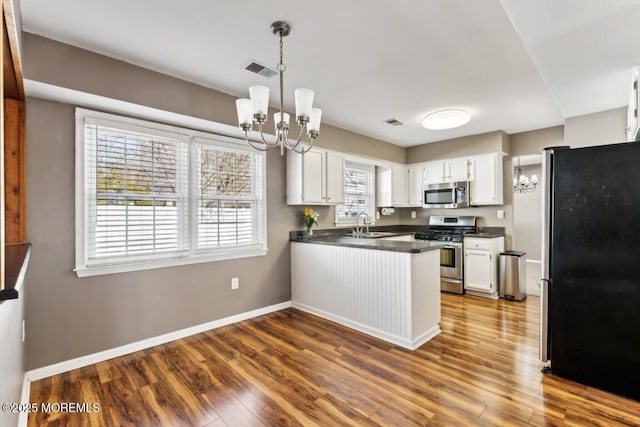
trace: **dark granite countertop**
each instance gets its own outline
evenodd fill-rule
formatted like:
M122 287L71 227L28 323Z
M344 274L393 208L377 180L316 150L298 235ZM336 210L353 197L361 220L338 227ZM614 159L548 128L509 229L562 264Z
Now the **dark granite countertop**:
M290 241L294 242L359 248L366 249L411 253L419 253L439 249L443 247L443 243L419 240L409 241L383 240L385 238L362 238L346 236L350 231L349 229L330 229L328 230L314 230L313 236L306 236L304 232L300 231L294 231L290 232ZM390 233L397 236L414 234L415 232L424 230L424 226L398 226L382 227L371 227L370 231Z
M465 237L480 238L490 238L505 237L505 227L481 227L478 229L478 233L466 234L465 233Z
M503 233L478 233L474 234L473 233L469 234L465 234L464 237L479 238L492 238L503 237L506 235Z

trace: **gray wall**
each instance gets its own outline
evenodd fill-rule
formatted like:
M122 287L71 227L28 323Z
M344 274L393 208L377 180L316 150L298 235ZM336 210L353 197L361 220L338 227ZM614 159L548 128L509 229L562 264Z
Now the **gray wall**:
M514 248L527 253L527 260L541 260L541 233L542 227L541 192L540 185L532 192L514 193L513 208L513 217L514 221L513 230L513 242ZM521 169L523 174L530 178L534 174L541 178L541 164L536 165L524 166Z
M541 254L541 219L542 215L541 206L541 190L540 184L534 193L513 193L513 249L527 252L527 260L540 260ZM564 145L564 126L555 127L525 132L510 135L510 146L512 157L509 167L514 175L512 165L514 157L536 154L540 154L545 147ZM542 178L540 165L522 167L523 172L529 176L536 173L540 182ZM537 286L534 279L534 284L527 284L528 294L533 289L537 291ZM536 280L539 273L535 272ZM529 268L535 267L529 264Z
M22 341L22 321L24 317L24 308L25 302L24 289L20 289L21 294L19 299L0 302L0 403L20 403L21 393L25 369L24 362L25 347ZM0 411L0 426L13 426L18 425L18 413Z
M269 251L266 256L79 279L72 271L74 264L74 106L42 99L27 98L27 235L33 247L28 275L27 368L32 369L104 350L277 303L290 300L290 263L288 230L301 229L302 207L286 206L285 158L275 151L269 153L267 159L268 241ZM37 36L24 33L24 78L226 124L236 126L235 101L236 97ZM404 163L404 148L369 138L323 124L319 145ZM240 277L240 288L233 292L230 288L230 277ZM320 208L326 218L330 208Z
M626 107L566 119L564 128L565 140L565 144L574 147L582 147L598 145L618 143L626 141L626 136L625 129L627 125L627 109Z

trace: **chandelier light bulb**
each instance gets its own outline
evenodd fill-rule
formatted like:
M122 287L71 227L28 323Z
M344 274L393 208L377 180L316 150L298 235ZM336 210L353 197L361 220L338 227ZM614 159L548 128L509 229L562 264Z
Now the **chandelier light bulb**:
M281 114L280 112L276 112L275 114L274 112L274 124L277 132L281 122ZM288 113L283 113L282 115L284 119L284 127L288 128L289 124L290 116Z
M253 112L254 115L266 115L268 111L269 92L269 88L264 86L251 86L249 89Z
M251 127L252 119L252 102L248 99L238 99L236 102L239 127L247 126Z
M321 120L322 110L318 108L312 108L311 111L308 126L308 130L309 132L313 131L315 132L319 132L320 124Z

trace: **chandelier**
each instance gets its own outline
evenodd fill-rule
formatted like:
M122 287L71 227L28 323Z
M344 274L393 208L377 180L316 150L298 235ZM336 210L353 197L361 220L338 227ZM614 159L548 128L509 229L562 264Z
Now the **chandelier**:
M249 87L250 99L238 99L236 103L239 126L244 133L246 142L253 148L260 151L267 151L278 147L283 155L286 148L301 154L309 151L318 135L322 111L313 107L314 91L302 88L294 90L295 100L296 121L301 130L296 141L289 141L289 114L283 111L283 93L285 64L283 62L283 37L290 35L291 27L285 22L279 21L273 23L271 27L273 34L279 36L280 42L280 60L277 66L280 81L279 90L280 98L279 111L274 114L275 133L276 139L272 143L266 140L263 133L263 126L268 120L267 116L269 104L269 88L265 86L253 86ZM252 129L253 121L257 124L261 140L256 142L249 140L249 133ZM301 143L305 130L310 140L306 149Z
M520 163L520 158L518 155L517 159L516 176L513 180L513 188L515 192L522 193L532 192L535 191L538 181L537 175L533 174L530 180L526 175L522 174Z

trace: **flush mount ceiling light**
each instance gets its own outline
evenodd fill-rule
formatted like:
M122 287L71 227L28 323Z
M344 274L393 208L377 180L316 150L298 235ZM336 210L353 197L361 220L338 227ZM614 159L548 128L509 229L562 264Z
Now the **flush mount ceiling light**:
M442 130L456 128L468 123L470 119L470 115L467 111L459 109L448 109L446 110L441 110L430 114L425 117L422 123L422 126L427 129L434 130Z
M284 82L283 78L286 67L283 61L283 37L290 35L291 27L286 22L278 21L271 25L273 34L278 35L280 40L280 61L277 66L280 80L279 90L280 100L279 111L274 114L276 137L276 142L267 142L264 137L262 126L268 120L267 116L269 104L269 88L264 86L253 86L249 87L250 99L238 99L236 102L239 126L244 132L247 143L253 148L260 151L267 151L279 147L282 155L287 148L299 153L307 152L312 146L319 133L320 122L322 113L320 109L312 107L315 92L309 89L296 89L294 93L295 99L296 121L300 128L300 133L296 141L289 141L288 137L289 125L289 114L283 111L283 90ZM256 122L262 142L253 142L248 137L248 132L252 130L252 122ZM305 148L300 144L305 130L310 140L309 145Z

